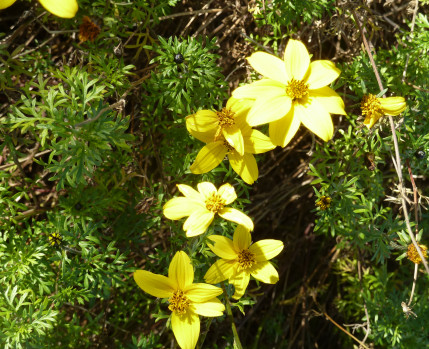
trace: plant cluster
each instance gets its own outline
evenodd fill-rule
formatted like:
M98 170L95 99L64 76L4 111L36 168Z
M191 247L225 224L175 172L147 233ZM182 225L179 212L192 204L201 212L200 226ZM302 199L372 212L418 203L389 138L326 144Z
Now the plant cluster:
M396 45L369 46L366 28L376 23L373 6L328 1L251 1L244 7L214 1L220 7L191 10L194 2L164 0L110 1L66 0L60 8L57 1L44 0L34 3L10 0L0 5L1 14L20 12L9 33L0 34L0 314L0 345L5 348L76 347L160 348L170 346L186 349L202 348L289 347L296 345L293 330L297 306L307 297L312 298L314 314L322 315L344 335L337 342L344 346L415 348L428 346L428 305L425 294L428 283L427 247L429 154L428 11L415 3L412 21L393 36ZM293 254L286 233L276 234L278 228L290 231L284 219L270 228L267 205L255 205L253 192L268 193L265 164L274 159L271 183L276 189L286 177L284 153L296 155L302 138L308 143L305 171L296 176L310 191L296 195L309 204L302 209L309 228L297 233L333 243L334 256L329 264L335 286L309 285L319 266L308 276L306 270L302 287L288 284L284 256ZM237 16L231 27L250 20L256 35L239 34L245 44L248 67L239 66L226 77L218 26L213 28L214 36L197 35L230 10ZM334 56L319 33L330 33L348 21L356 28L355 40L366 49L354 55ZM242 335L246 319L270 292L271 306L248 341ZM353 332L331 319L327 305L336 309L343 323L354 322ZM199 15L205 16L193 35L182 37ZM230 82L233 72L244 67L248 74ZM318 47L311 43L313 32L318 33ZM281 311L289 304L296 304L292 312ZM187 24L176 19L194 15Z

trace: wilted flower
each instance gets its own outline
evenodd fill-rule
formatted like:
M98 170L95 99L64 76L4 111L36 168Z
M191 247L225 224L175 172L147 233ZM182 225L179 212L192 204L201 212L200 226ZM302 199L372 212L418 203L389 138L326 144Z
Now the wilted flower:
M408 245L407 256L407 258L411 261L416 264L420 264L422 261L422 260L416 248L413 243L412 243ZM420 248L424 258L427 258L427 248L426 246L419 243L417 243Z
M194 275L194 271L190 260L188 256L185 252L181 251L175 254L169 266L168 277L143 270L137 270L134 274L134 280L142 290L155 297L162 298L168 298L169 308L172 312L171 319L172 329L179 346L183 349L191 349L195 348L199 336L200 328L200 322L199 315L203 316L212 317L222 316L225 307L216 297L222 293L222 289L215 286L202 283L193 283Z
M237 197L234 188L229 184L224 184L217 190L215 186L209 182L202 182L197 185L198 191L187 185L181 184L177 186L179 190L185 197L177 197L170 200L164 205L163 210L164 215L170 219L177 220L189 216L183 225L183 229L186 233L186 237L192 237L204 233L212 222L216 214L225 219L245 226L250 230L253 230L253 222L247 215L240 211L226 206L232 203Z
M208 283L215 284L228 279L229 283L233 284L235 288L234 299L238 299L242 297L248 285L251 275L256 279L264 283L273 284L279 280L278 272L269 261L276 256L283 250L284 246L282 241L269 239L259 241L251 245L251 235L248 229L242 226L238 226L235 231L232 240L226 237L218 235L212 235L207 238L215 243L213 244L208 244L209 248L218 256L222 258L210 267L204 278Z
M397 97L377 98L375 95L369 94L364 96L361 102L362 115L365 116L364 125L369 129L373 127L374 125L382 116L387 115L395 116L398 115L405 110L406 106L405 99L402 97Z
M84 16L82 20L82 24L80 26L79 31L79 35L78 35L81 42L89 41L93 42L95 39L99 34L101 30L99 26L92 21L88 16Z
M331 140L333 133L333 125L330 113L345 115L344 104L340 96L328 86L332 82L339 76L340 72L333 63L327 60L318 60L310 63L310 57L306 48L301 42L290 39L285 51L283 60L266 52L256 52L247 58L251 66L265 78L247 85L242 86L233 91L233 97L254 99L255 102L247 118L247 122L252 126L269 123L269 134L273 144L285 147L296 133L301 123L325 141Z
M316 206L320 207L321 210L325 210L329 208L332 201L332 198L328 196L322 195L318 201L316 201Z

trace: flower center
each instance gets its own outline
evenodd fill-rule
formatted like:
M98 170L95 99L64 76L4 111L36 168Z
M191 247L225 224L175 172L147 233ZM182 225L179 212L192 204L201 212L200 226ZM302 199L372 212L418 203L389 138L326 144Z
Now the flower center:
M238 255L238 263L240 268L243 269L247 269L251 267L256 261L254 254L247 249L240 251Z
M294 101L298 99L300 99L309 94L308 89L309 85L304 83L302 80L295 80L293 77L288 83L286 90L287 95Z
M371 94L364 96L361 102L361 105L362 115L367 115L370 117L377 114L384 114L382 110L381 105L376 96Z
M221 128L223 127L227 128L235 124L234 115L235 113L229 109L224 108L223 107L221 111L217 111L216 113L219 120L219 125Z
M320 207L321 210L325 210L330 207L330 205L332 201L331 197L322 195L319 200L316 202L316 206Z
M409 246L408 244L407 257L407 258L416 264L419 264L423 261L422 260L414 244L410 244ZM420 248L422 252L424 258L427 258L427 247L418 243L418 245Z
M214 192L206 199L205 203L207 209L212 212L215 213L219 212L224 206L225 204L225 200L220 197L219 195Z
M167 300L171 304L167 307L171 310L179 314L185 314L190 304L190 302L182 290L177 290L172 294L174 295Z

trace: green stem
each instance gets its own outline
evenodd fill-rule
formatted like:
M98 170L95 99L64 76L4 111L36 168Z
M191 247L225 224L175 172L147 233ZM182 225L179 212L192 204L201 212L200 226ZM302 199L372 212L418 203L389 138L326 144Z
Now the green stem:
M213 317L210 317L208 321L206 326L206 330L200 335L199 343L197 345L197 349L203 348L203 345L208 332L210 327L213 320Z
M228 317L231 323L231 326L234 337L235 342L237 349L243 349L237 330L236 326L235 325L233 316L229 300L228 295L226 291L225 285L223 282L221 285L223 290L226 302L225 303Z

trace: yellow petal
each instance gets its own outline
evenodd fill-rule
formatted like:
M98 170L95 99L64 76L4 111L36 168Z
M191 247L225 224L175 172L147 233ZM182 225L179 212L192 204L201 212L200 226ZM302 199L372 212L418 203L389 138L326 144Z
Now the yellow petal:
M168 298L172 296L174 291L178 288L174 281L165 276L152 273L148 271L142 270L136 270L133 275L135 281L140 288L147 293L155 297L162 298Z
M229 283L233 284L235 289L235 294L231 297L237 300L241 298L244 294L249 282L250 278L250 274L244 270L241 270L243 271L237 273L236 275L229 279Z
M241 129L239 129L235 124L234 126L226 128L222 128L222 133L227 142L240 154L243 155L244 153L244 143L242 134Z
M255 52L249 57L247 59L251 66L259 73L265 77L272 79L284 84L287 84L288 80L289 80L286 71L284 63L281 59L273 55L269 54L265 52Z
M1 0L0 3L0 9L4 9L9 7L17 0Z
M253 184L257 179L259 175L258 166L257 168L257 163L254 157L251 153L245 153L244 156L240 156L237 152L229 152L228 156L231 166L236 173L249 185Z
M177 314L173 311L171 319L172 329L176 339L181 349L194 349L197 343L199 337L200 329L200 323L199 316L195 313L191 311L188 311L184 314Z
M204 303L197 303L193 304L194 312L202 316L211 317L213 317L222 316L225 309L225 307L219 299L215 298L213 298L213 299Z
M211 285L203 283L195 283L190 285L185 289L185 293L189 300L195 303L202 303L210 300L218 296L223 292L221 288Z
M284 147L288 144L295 135L298 130L301 123L300 119L294 115L295 108L293 105L289 113L280 119L274 122L270 123L269 128L269 133L272 143L279 146Z
M305 46L302 42L296 40L290 39L287 45L285 50L284 57L286 72L288 76L288 81L293 78L296 80L303 80L306 74L309 67L310 61L310 57L307 50Z
M226 183L221 186L218 191L218 195L225 201L225 205L228 205L235 201L237 198L237 196L234 187L228 183Z
M242 225L249 229L251 232L254 228L253 221L247 215L240 211L236 209L228 207L224 207L219 213L220 216L225 219L236 223L240 225Z
M328 85L336 79L340 75L341 71L337 68L336 68L334 63L330 61L326 60L318 60L310 63L310 74L306 82L309 86L309 90L318 89Z
M387 115L395 116L398 115L406 109L406 103L404 98L402 97L388 97L386 98L377 98L381 105L382 111Z
M257 100L248 114L247 121L250 126L256 126L272 122L277 120L281 118L289 112L291 108L292 102L290 98L286 94L284 89L281 94L276 94L274 93L268 97L262 97Z
M198 201L184 197L175 197L166 203L163 208L163 213L168 219L177 220L189 215L198 210L205 208L203 201Z
M209 143L214 141L215 135L219 126L218 123L218 118L215 112L208 110L202 110L194 114L190 115L185 118L186 122L186 126L188 131L192 136L205 143Z
M364 124L368 129L372 128L375 124L375 123L384 115L378 112L373 112L375 113L371 113L371 115L367 115L364 120Z
M224 158L228 150L224 145L222 141L217 142L209 143L200 150L196 158L194 163L190 167L190 171L195 174L201 174L206 173L217 167L221 162Z
M172 260L169 267L168 275L169 279L176 283L178 285L178 289L183 290L188 286L192 284L194 277L194 272L192 264L190 259L187 254L183 251L178 251L175 255Z
M212 183L208 182L202 182L197 185L198 190L204 199L205 200L210 197L213 193L217 193L217 189L216 188Z
M197 191L191 187L185 184L178 184L177 187L180 192L186 197L190 199L192 199L196 201L201 201L201 196L198 191Z
M251 243L251 235L248 229L247 228L240 225L238 225L234 232L233 236L233 240L234 248L237 251L247 250Z
M284 246L283 242L279 240L268 239L264 239L256 242L249 247L249 251L251 251L255 256L256 261L259 262L269 260L273 258L279 254L283 250Z
M279 279L279 276L277 271L271 263L267 261L263 262L260 262L251 268L250 272L252 276L256 279L260 281L268 284L272 284L276 283Z
M204 233L208 228L212 222L214 218L214 213L207 210L200 210L202 211L197 211L191 214L184 224L183 229L186 233L186 237L193 237Z
M235 113L234 116L235 118L239 117L243 114L246 114L250 109L253 105L254 101L253 99L239 99L232 97L230 97L227 102L226 107L226 109L230 109Z
M230 239L224 236L218 235L212 235L207 238L212 241L213 241L213 245L212 243L208 243L209 248L218 256L222 258L223 259L229 260L233 260L237 258L238 256L238 251L234 247L233 241Z
M66 18L73 18L78 10L78 5L76 0L64 0L60 1L56 0L39 0L39 1L46 10L59 17Z
M346 115L344 108L344 103L342 99L334 90L327 86L322 88L314 90L309 91L309 95L314 98L330 113L335 114Z
M206 273L203 279L208 283L212 284L216 284L230 278L236 272L237 265L235 260L230 260L220 259L213 264Z
M334 130L332 120L330 115L319 102L315 99L309 98L309 102L304 105L302 104L296 104L294 107L294 117L298 117L301 121L307 128L318 136L325 141L328 141L332 138Z
M250 129L248 133L244 134L243 132L244 146L245 152L255 154L263 153L273 149L276 147L272 142L269 137L268 137L259 131L254 129Z
M232 92L233 98L244 99L249 99L254 100L258 98L265 98L271 96L272 94L277 95L284 94L286 85L275 80L269 79L261 79L249 84L244 85L239 87Z

